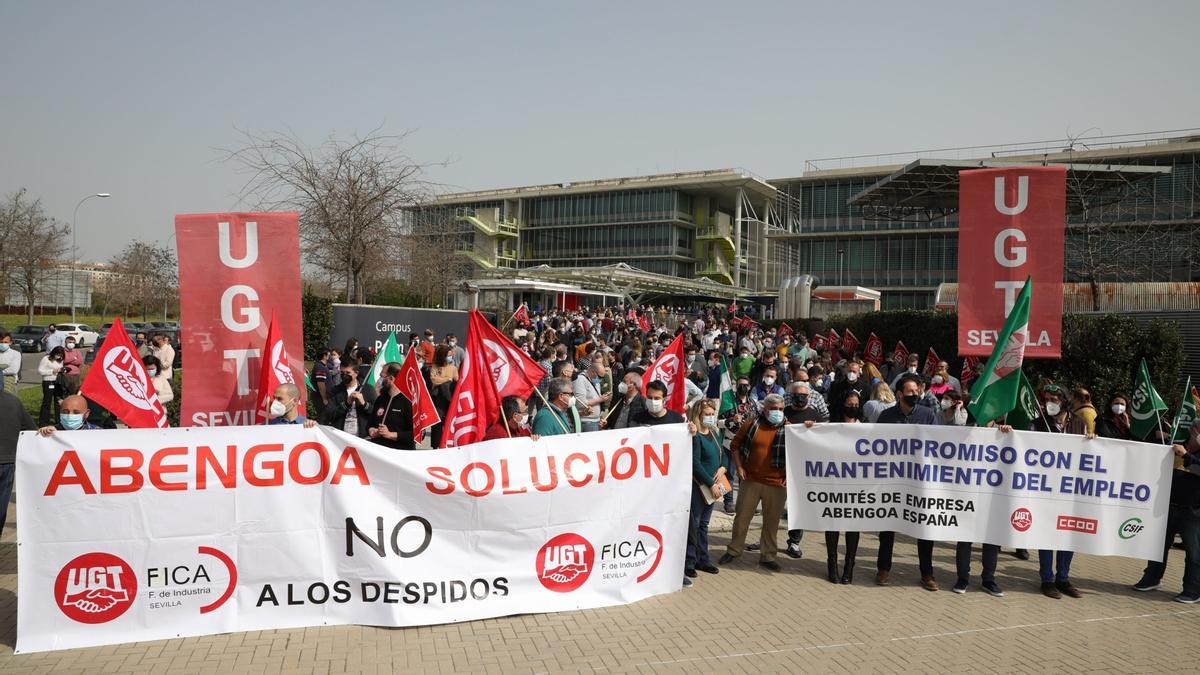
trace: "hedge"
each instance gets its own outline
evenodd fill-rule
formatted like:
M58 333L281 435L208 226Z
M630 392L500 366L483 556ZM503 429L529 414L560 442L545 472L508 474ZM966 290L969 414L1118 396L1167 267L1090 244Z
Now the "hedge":
M332 300L315 294L310 287L306 286L303 291L302 298L302 309L304 356L306 361L315 360L317 350L330 346L329 341L333 326Z
M1112 314L1066 314L1063 319L1062 356L1061 360L1026 360L1026 373L1034 384L1047 380L1069 387L1081 386L1089 390L1098 409L1102 408L1111 394L1131 392L1140 360L1146 359L1155 387L1174 413L1183 392L1181 373L1185 357L1182 337L1174 323L1157 320L1141 325L1131 317ZM921 354L922 364L929 346L950 363L951 374L959 376L964 360L957 357L957 312L932 310L895 310L844 316L832 316L825 320L788 321L792 326L809 334L826 333L832 328L843 334L848 327L864 345L872 331L884 342L885 350L890 350L902 339L909 352ZM763 321L765 327L777 326L781 321Z

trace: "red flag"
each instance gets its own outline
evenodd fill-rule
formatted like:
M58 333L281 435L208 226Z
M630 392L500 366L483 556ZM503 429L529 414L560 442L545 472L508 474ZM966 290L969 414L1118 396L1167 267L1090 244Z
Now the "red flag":
M908 350L902 341L898 341L893 352L893 363L898 367L904 367L907 361L909 353Z
M961 384L965 385L973 380L977 377L976 368L980 362L979 358L972 356L967 356L964 360L962 372L960 379Z
M738 310L738 306L735 298L731 303L727 310L729 314L735 314Z
M647 376L643 378L643 386L642 393L645 395L647 385L653 381L659 381L666 385L668 392L666 396L666 408L681 413L685 412L686 392L686 387L683 382L686 372L683 344L683 336L681 332L651 365Z
M794 332L792 328L786 322L782 322L778 329L777 334L780 338L788 335L792 335Z
M831 328L829 332L828 341L829 339L829 349L836 350L840 349L842 341L841 338L835 330Z
M464 446L481 440L487 429L499 419L501 398L511 395L526 398L532 393L545 373L541 367L494 327L476 310L470 310L466 354L457 387L446 418L444 441L446 447Z
M653 327L646 315L642 315L638 317L639 328L642 332L649 333Z
M846 329L844 337L842 341L842 350L848 354L854 355L861 343L853 334L849 329Z
M632 308L630 308L627 313L626 318L629 321L633 321L637 320L638 316L636 311Z
M824 351L828 348L828 339L823 335L819 334L815 334L811 341L812 348Z
M165 428L169 426L166 412L159 400L147 372L119 318L116 318L101 347L96 353L93 365L82 383L80 393L104 407L130 428Z
M274 311L268 329L261 362L256 414L255 418L257 423L266 423L270 418L269 409L272 402L275 389L282 384L296 384L295 378L291 371L287 354ZM298 401L299 412L303 413L303 403Z
M530 324L530 320L527 307L523 302L513 315L513 320L520 323L527 328Z
M931 378L937 371L937 365L940 360L935 350L931 347L930 347L927 352L925 363L923 369L923 375L927 378Z
M871 332L865 346L864 360L877 366L882 366L884 361L883 356L883 344L876 334Z
M438 424L441 420L416 361L415 354L417 350L408 349L395 383L400 392L412 403L413 411L412 415L414 440L419 441L423 435L425 429Z

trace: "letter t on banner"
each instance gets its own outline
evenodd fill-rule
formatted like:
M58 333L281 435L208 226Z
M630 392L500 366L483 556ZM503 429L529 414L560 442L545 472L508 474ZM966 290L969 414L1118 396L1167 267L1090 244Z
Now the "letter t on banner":
M180 277L181 335L187 359L180 417L180 426L222 426L254 424L257 405L256 375L261 371L262 347L267 338L267 320L274 312L283 343L289 346L288 362L294 383L304 381L303 338L300 303L299 218L297 213L227 213L176 215L176 233Z

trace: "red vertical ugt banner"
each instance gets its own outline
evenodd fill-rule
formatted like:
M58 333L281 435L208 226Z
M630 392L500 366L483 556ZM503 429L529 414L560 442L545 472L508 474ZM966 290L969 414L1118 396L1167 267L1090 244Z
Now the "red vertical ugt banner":
M181 426L222 426L254 424L261 359L271 314L275 313L296 383L304 380L298 221L298 213L230 213L176 215L181 311L181 334L186 362L184 391L181 409Z
M1027 277L1032 277L1033 287L1026 358L1061 358L1061 338L1064 252L1066 168L1057 166L970 170L960 171L958 335L959 355L989 357L1000 331Z

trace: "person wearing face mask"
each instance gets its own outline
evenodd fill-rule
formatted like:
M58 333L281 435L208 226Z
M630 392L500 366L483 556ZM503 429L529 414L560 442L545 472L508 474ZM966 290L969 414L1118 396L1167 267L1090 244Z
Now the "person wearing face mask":
M946 393L952 390L947 380L947 374L940 372L933 375L930 381L930 385L928 388L929 393L940 401L944 397Z
M787 400L787 404L784 410L788 423L793 424L805 424L809 426L813 423L830 421L829 412L818 410L812 405L813 399L813 394L807 381L795 381L790 384ZM802 551L800 545L804 530L797 529L788 531L788 537L785 551L788 556L797 559L802 557Z
M549 405L540 410L534 421L533 433L543 436L563 435L569 433L580 433L581 429L576 403L573 384L568 380L563 378L554 378L548 388L547 398Z
M445 343L449 350L448 355L448 359L456 368L461 370L463 361L465 360L465 351L458 343L456 336L449 332L445 337Z
M273 393L273 398L269 408L269 416L268 425L287 425L298 424L308 428L316 426L315 420L309 420L299 413L299 407L301 395L300 389L295 384L285 383L278 386Z
M1065 404L1065 393L1061 387L1051 383L1043 386L1041 394L1044 414L1035 419L1032 425L1032 430L1050 433L1087 435L1085 423L1081 418L1071 416ZM1069 576L1073 555L1072 551L1039 550L1039 572L1041 580L1041 589L1044 595L1053 599L1059 599L1064 595L1074 598L1082 598L1082 593L1072 584Z
M692 437L692 464L693 482L691 494L689 537L685 558L685 577L696 577L698 571L715 574L720 571L711 561L709 553L708 528L715 502L709 504L700 486L707 486L715 497L723 498L724 494L717 479L723 471L722 450L717 435L717 403L709 398L695 403L689 410L688 418L697 431Z
M573 385L573 392L576 400L583 402L586 407L585 411L580 412L580 421L583 432L599 431L599 424L604 405L611 400L611 394L604 394L600 392L603 378L608 371L603 358L592 358L587 370L582 376L575 378Z
M862 365L856 361L850 361L846 364L844 374L831 384L828 391L828 399L830 403L830 417L836 419L843 416L840 407L850 391L853 391L859 395L859 401L865 401L868 397L868 383L862 377Z
M945 392L940 402L940 411L938 417L938 424L952 426L967 426L969 421L969 412L960 394L952 389Z
M44 427L50 424L51 419L57 418L59 414L59 406L63 395L60 375L63 369L63 363L65 356L65 349L60 346L54 348L41 359L38 366L38 370L42 383L42 399L39 417L39 427Z
M60 395L70 395L78 393L80 382L80 375L83 362L82 353L76 349L76 339L69 336L64 342L64 352L63 367L61 375L64 390Z
M1130 426L1131 421L1128 411L1128 397L1122 393L1117 393L1110 397L1103 416L1096 418L1096 435L1102 437L1123 440L1134 440Z
M937 363L937 369L936 373L942 376L944 382L952 389L962 395L964 392L960 380L954 376L949 371L949 362L942 360Z
M144 365L154 387L158 399L161 404L165 405L174 399L174 396L170 378L164 374L161 363L157 357L151 355L142 358Z
M324 424L362 438L367 437L372 417L371 416L376 398L376 392L370 387L362 387L358 378L358 362L352 357L348 357L340 363L338 383L329 390L329 401L323 413Z
M725 432L723 433L727 474L732 486L736 486L737 476L736 468L730 448L731 441L746 421L758 416L760 409L759 403L751 398L748 378L742 377L737 379L734 390L733 406L724 413L721 420ZM723 508L727 514L735 514L734 494L725 494Z
M173 375L173 365L175 357L175 350L167 336L159 334L153 338L152 354L159 360L162 371L169 381Z
M20 351L12 348L12 337L8 331L0 329L0 375L4 384L0 387L0 391L6 391L15 395L17 391L17 385L20 380L20 374L22 363L22 355Z
M698 352L694 345L688 345L685 351L685 362L689 371L699 373L706 383L709 375L709 367L708 360L698 356Z
M633 418L634 426L655 426L669 424L681 423L686 421L682 414L666 408L667 387L663 382L655 380L646 385L644 397L645 411Z
M57 326L52 323L47 327L47 332L42 339L43 348L45 352L49 352L56 348L63 347L65 344L66 334L57 330Z
M890 384L892 390L897 392L900 378L910 374L914 375L919 374L918 370L919 368L920 356L915 353L910 353L907 358L905 367L893 379Z
M785 400L780 394L770 394L762 401L762 414L745 422L735 436L731 444L731 451L739 480L736 509L731 539L726 552L718 562L722 565L730 563L742 555L751 521L760 505L762 512L762 529L760 537L760 566L774 572L781 571L781 567L775 559L777 552L777 534L782 514L786 504L786 487L784 429L788 423L784 412Z
M823 395L816 390L810 378L808 370L802 366L798 366L793 369L794 375L790 381L790 385L800 381L809 384L808 406L827 419L831 416L828 404Z
M442 448L442 434L459 376L458 368L449 360L450 348L446 343L435 347L434 359L429 369L429 380L431 396L439 417L443 421L431 426L431 448Z
M937 425L937 417L933 409L918 404L921 398L921 376L911 373L901 375L897 383L898 402L896 406L882 411L876 422L880 424L904 424ZM895 538L895 532L880 532L876 581L878 585L885 586L889 584ZM932 560L933 548L933 541L917 539L917 546L922 588L929 591L938 591L939 587L934 575Z
M708 371L708 375L705 386L705 394L707 398L719 399L722 375L720 351L710 350L706 354L706 359Z
M503 418L499 419L488 428L482 440L489 440L506 438L527 437L537 441L540 437L531 432L529 420L529 410L525 401L516 396L506 396L501 401L501 414Z
M772 395L783 396L785 392L781 385L777 383L777 368L772 365L764 368L758 385L753 388L751 392L751 398L760 402L766 399L767 396Z
M1200 420L1196 420L1189 429L1187 439L1181 444L1171 444L1172 451L1177 460L1177 465L1173 471L1164 541L1164 552L1161 561L1148 561L1141 578L1133 587L1134 591L1149 592L1161 588L1170 550L1176 535L1180 537L1185 554L1182 592L1174 597L1174 601L1184 604L1200 604Z
M853 573L860 536L860 532L852 531L845 532L846 550L841 574L838 576L838 555L837 551L840 535L839 531L825 531L825 541L827 549L827 578L832 583L839 583L845 585L852 583ZM856 391L850 391L843 400L841 408L843 417L833 420L840 423L854 424L862 422L862 401Z
M82 395L73 395L65 398L62 402L57 425L42 425L38 430L39 434L47 437L59 431L93 430L101 428L88 421L89 413L88 401Z
M380 445L398 450L413 450L416 446L413 433L413 411L412 404L396 385L395 380L401 372L401 363L392 362L384 366L381 377L377 383L378 391L375 401L371 408L369 424L367 430L367 438Z
M749 349L742 345L738 353L738 356L731 361L730 365L731 373L731 377L736 378L744 377L749 378L755 365L755 361Z

